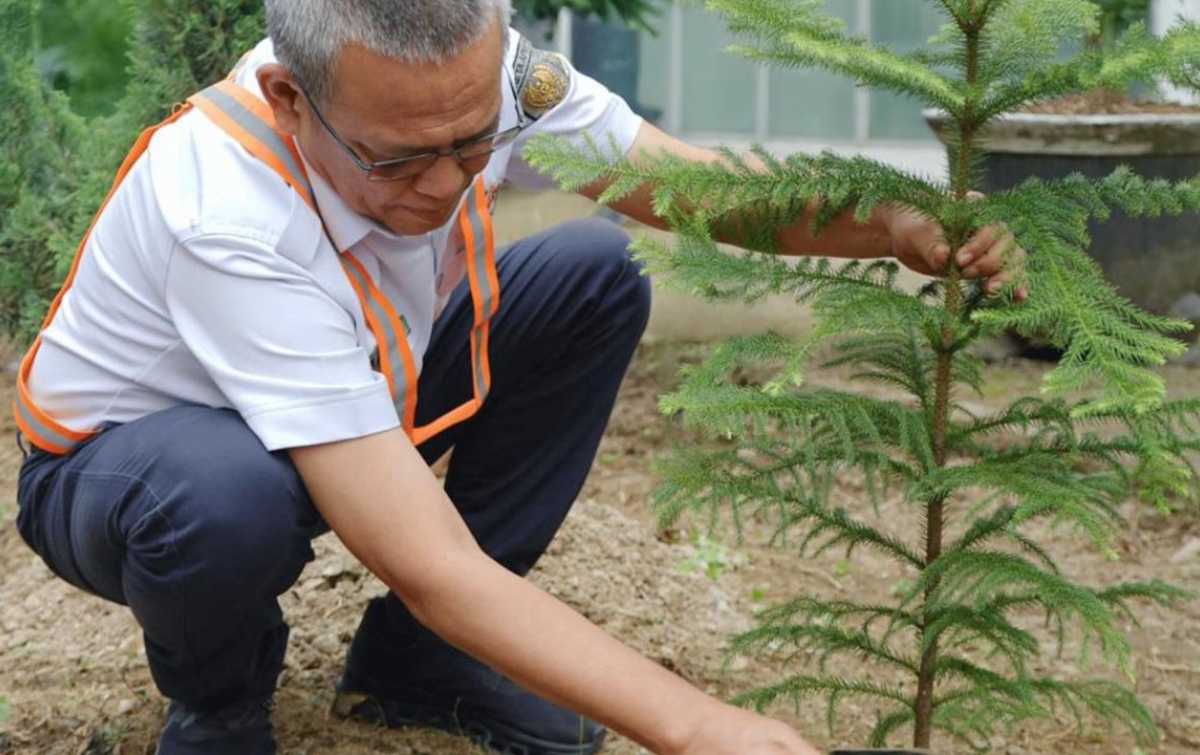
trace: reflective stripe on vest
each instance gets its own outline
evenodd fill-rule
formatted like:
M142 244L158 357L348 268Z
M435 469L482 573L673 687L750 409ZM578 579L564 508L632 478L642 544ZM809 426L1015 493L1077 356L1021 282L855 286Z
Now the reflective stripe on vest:
M418 372L407 340L408 324L376 286L359 261L345 250L338 256L360 302L363 314L382 355L379 367L386 380L406 434L417 445L477 413L490 389L488 350L489 322L499 305L499 284L495 265L494 236L482 176L475 180L457 218L468 253L467 274L474 306L474 324L470 334L473 382L473 397L440 418L422 427L415 427ZM159 125L144 131L125 160L96 218L158 128L171 123L194 106L290 185L319 217L309 182L292 139L278 130L267 103L228 79L193 95L184 106ZM66 453L79 443L94 435L96 431L76 431L59 424L35 406L25 385L40 342L40 335L24 358L18 377L14 414L23 433L35 446L52 453ZM48 326L72 281L91 230L90 226L78 247L70 273L54 301L41 329Z

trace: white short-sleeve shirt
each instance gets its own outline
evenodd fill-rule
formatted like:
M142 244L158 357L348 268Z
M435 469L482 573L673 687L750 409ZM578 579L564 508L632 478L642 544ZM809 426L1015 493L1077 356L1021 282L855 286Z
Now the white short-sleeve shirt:
M385 380L369 366L375 342L337 255L340 250L353 254L410 325L410 347L419 368L438 312L463 270L442 264L454 221L429 234L405 238L350 210L313 170L308 173L328 236L314 213L280 177L200 113L193 111L158 131L97 220L73 281L43 339L28 382L35 403L59 422L76 431L130 421L173 406L188 403L235 409L269 450L344 440L397 427L400 423ZM482 174L489 190L508 179L527 187L549 183L524 163L520 151L532 134L551 133L582 141L585 135L629 149L642 122L622 100L593 80L572 70L566 98L526 129L514 144L494 155ZM509 80L519 36L510 30L508 61L498 80L504 98L500 129L515 125L516 112ZM269 39L253 49L236 81L259 97L255 70L275 60Z

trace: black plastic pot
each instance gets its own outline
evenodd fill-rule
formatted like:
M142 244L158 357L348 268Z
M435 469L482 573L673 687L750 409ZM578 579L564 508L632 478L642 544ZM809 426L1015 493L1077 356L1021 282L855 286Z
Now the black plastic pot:
M662 110L639 103L637 95L638 79L640 67L640 38L639 33L618 21L606 21L590 17L580 17L577 13L572 21L571 56L572 62L578 70L602 83L609 89L623 98L635 112L651 122L656 122L662 115Z

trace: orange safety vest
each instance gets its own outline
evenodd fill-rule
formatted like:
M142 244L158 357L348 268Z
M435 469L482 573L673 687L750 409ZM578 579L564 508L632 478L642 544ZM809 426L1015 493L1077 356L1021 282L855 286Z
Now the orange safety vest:
M491 377L488 356L489 323L499 304L499 285L495 262L493 227L482 175L474 181L456 219L467 249L467 272L474 309L474 324L470 334L474 396L436 420L420 427L415 426L418 372L407 340L408 324L371 280L360 262L344 249L339 258L360 301L362 312L378 344L378 368L386 379L404 430L416 445L477 413L490 389ZM92 228L125 176L147 147L153 134L195 107L252 154L272 168L319 217L308 178L292 139L278 129L269 105L235 82L230 78L189 97L188 102L162 122L143 131L121 165L110 190L79 245L66 280L53 301L41 329L50 324L74 278ZM40 333L23 359L18 373L14 415L21 432L37 447L50 453L63 454L97 434L97 430L76 431L62 425L36 406L29 393L27 381L41 341Z

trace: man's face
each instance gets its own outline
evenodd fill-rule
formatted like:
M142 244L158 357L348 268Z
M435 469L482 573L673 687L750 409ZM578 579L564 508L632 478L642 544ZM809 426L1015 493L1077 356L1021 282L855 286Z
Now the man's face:
M368 163L402 157L427 149L443 149L497 131L502 96L498 85L503 53L503 30L498 21L465 51L440 65L428 63L414 64L383 57L357 45L345 46L339 56L332 95L327 103L316 103L328 122L361 160ZM474 175L453 157L438 159L428 170L414 177L393 182L373 182L320 123L308 102L302 97L296 105L301 115L297 137L308 161L354 211L376 220L396 234L413 235L432 231L448 221Z

